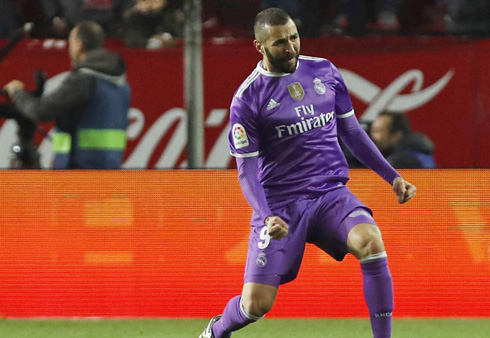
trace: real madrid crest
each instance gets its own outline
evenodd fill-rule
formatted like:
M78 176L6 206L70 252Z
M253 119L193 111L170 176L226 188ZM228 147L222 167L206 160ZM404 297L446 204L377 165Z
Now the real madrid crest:
M265 267L267 265L268 261L267 257L266 257L265 253L260 253L257 257L256 262L257 266L261 267Z
M320 95L324 95L326 92L327 91L325 86L319 78L315 78L313 81L314 85L314 89L316 93Z
M298 101L301 101L304 97L304 90L300 83L299 82L295 82L289 85L288 86L288 90L292 98Z

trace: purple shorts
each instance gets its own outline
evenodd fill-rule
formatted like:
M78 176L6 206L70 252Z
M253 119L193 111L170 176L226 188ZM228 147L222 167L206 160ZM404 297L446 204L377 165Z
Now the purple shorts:
M289 233L283 240L272 240L268 234L265 225L252 226L250 237L244 280L245 283L252 282L276 286L295 280L300 267L306 243L312 243L327 253L335 259L341 261L347 253L347 237L350 230L356 225L362 223L375 224L371 210L355 197L346 186L342 186L327 193L315 199L304 199L295 201L278 208L271 208L274 215L282 218L289 226ZM253 215L252 224L256 224L256 215Z

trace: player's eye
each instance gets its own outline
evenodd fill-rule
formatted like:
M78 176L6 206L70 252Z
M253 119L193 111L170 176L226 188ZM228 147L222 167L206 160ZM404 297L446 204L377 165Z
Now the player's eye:
M283 44L288 40L284 39L282 39L275 41L273 44L273 46L278 46Z

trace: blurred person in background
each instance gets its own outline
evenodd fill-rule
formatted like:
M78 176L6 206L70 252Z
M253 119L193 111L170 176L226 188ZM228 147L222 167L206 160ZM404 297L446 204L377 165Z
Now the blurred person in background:
M377 18L377 4L378 0L342 0L343 8L347 22L347 25L345 29L345 34L352 36L367 36L367 28L368 24L372 24L376 22Z
M330 16L328 14L330 9L334 7L338 0L312 0L310 1L304 1L300 2L298 10L298 20L294 20L298 23L298 29L303 37L318 37L324 34L323 33L322 29L328 25L331 20Z
M302 37L318 37L328 35L340 35L341 31L335 25L334 21L337 16L341 14L341 0L311 0L307 1L289 0L262 0L260 9L272 8L270 7L280 8L290 14L290 15L296 24Z
M289 12L297 25L300 32L303 37L315 37L336 35L365 36L370 33L385 32L390 32L394 33L399 27L397 16L397 12L400 0L312 0L300 2L296 0L263 0L261 4L261 8L277 7Z
M390 164L395 168L400 168L413 169L422 168L426 169L435 168L435 161L433 156L434 150L434 144L427 136L421 133L412 131L410 125L409 121L405 114L401 112L389 112L385 111L380 113L372 124L370 130L370 136Z
M17 9L14 4L13 0L0 0L0 39L4 39L9 38L14 34L15 30L21 26L19 14Z
M183 37L184 15L178 3L165 0L136 0L136 5L124 13L125 29L125 42L128 47L145 47L151 49L170 47L175 45L175 39Z
M241 37L248 37L253 35L253 19L259 8L262 0L215 0L211 1L203 1L203 35L205 36L223 39L223 41Z
M262 0L260 6L261 10L273 7L278 8L280 8L290 14L292 18L296 17L299 6L299 0ZM310 2L312 1L308 1L306 2Z
M399 33L403 35L439 34L447 32L447 22L448 4L450 0L403 0L400 5L398 14L400 25Z
M51 136L55 155L53 167L57 169L117 169L121 167L126 144L126 130L128 122L128 113L130 102L130 87L126 80L126 64L121 56L103 48L104 32L101 26L93 22L81 22L72 29L69 38L69 53L74 69L67 73L57 86L48 90L42 96L37 97L24 90L24 84L18 80L11 81L4 88L8 93L18 111L33 121L55 121L56 132Z
M490 0L443 0L447 3L448 9L448 16L447 20L449 33L454 34L472 34L490 36Z
M39 37L43 35L44 31L42 30L44 18L44 13L40 1L42 0L0 0L0 39L10 38L26 23L35 23L30 32L29 31L30 36Z
M44 22L44 12L40 0L0 0L0 39L9 38L13 36L25 23L34 23L29 33L29 36L37 38L45 37L46 33Z
M342 9L346 19L345 34L353 36L365 36L371 33L375 33L388 32L395 33L399 26L397 15L398 9L402 0L340 0L342 5Z
M134 6L135 0L42 0L44 10L46 19L50 25L52 34L61 38L65 38L73 27L81 21L91 21L96 22L102 26L109 37L123 37L123 26L122 17L124 12L128 9Z

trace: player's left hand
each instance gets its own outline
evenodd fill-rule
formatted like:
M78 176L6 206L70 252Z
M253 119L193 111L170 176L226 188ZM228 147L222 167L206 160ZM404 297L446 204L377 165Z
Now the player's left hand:
M402 204L408 201L414 197L416 193L416 188L413 184L409 183L411 182L405 181L401 176L396 178L393 182L393 190L397 196L398 200L399 203Z
M18 90L23 90L24 88L24 83L18 80L13 80L8 83L8 84L4 86L4 88L7 92L10 97L13 97L13 94Z

